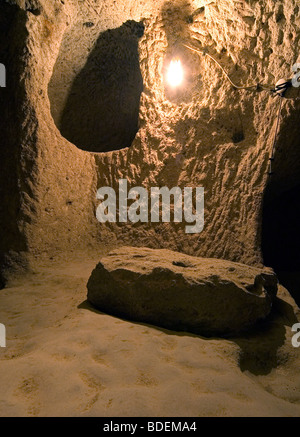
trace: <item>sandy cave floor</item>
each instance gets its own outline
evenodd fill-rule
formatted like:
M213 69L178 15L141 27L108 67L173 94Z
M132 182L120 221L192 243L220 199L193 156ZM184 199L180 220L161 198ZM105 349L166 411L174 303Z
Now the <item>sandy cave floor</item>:
M300 416L300 378L299 374L300 350L291 346L290 327L271 323L272 327L261 334L233 340L207 339L184 333L171 332L151 326L129 322L93 310L86 302L86 283L95 263L95 258L84 258L62 263L57 261L40 266L38 270L15 282L0 292L0 321L7 326L7 347L0 350L0 416L219 416Z

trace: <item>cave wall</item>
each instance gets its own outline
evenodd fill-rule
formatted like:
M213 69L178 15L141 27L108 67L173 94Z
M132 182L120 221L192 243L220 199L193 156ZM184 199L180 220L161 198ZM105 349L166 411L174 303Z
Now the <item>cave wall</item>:
M293 111L290 106L281 113L283 118L280 133L278 137L272 167L273 175L269 179L264 193L263 202L262 227L262 250L264 263L273 267L281 284L287 288L294 298L299 306L300 304L300 226L299 228L300 218L300 139L298 131L300 124L300 115L299 106L297 111Z
M298 59L300 14L296 0L274 1L245 1L223 0L214 2L206 0L169 2L135 1L35 1L11 1L1 5L0 15L7 18L7 10L13 19L7 25L11 32L2 37L1 54L8 68L8 85L1 99L6 115L1 119L3 135L1 142L1 171L3 198L1 213L1 254L8 259L19 252L34 259L84 249L96 250L104 244L126 244L168 248L194 255L223 258L255 265L262 264L261 239L262 207L265 189L268 183L268 159L271 151L279 99L264 91L234 90L212 61L189 51L181 43L195 44L217 58L236 84L274 84L280 77L291 77L291 67ZM131 146L113 151L97 153L82 150L62 136L60 121L74 85L103 32L120 27L129 20L144 24L144 34L138 38L139 65L143 82L138 121L139 129ZM119 178L127 178L130 186L169 186L203 186L205 190L205 226L201 234L186 235L183 224L99 224L95 216L97 188L108 185L116 188ZM186 73L184 87L177 93L167 88L163 79L166 66L173 56L180 56ZM283 104L283 115L279 129L298 111L300 105L293 99L286 99ZM299 148L291 154L284 152L285 167L290 168L299 157ZM114 147L108 134L103 140L107 150ZM111 127L120 114L111 112ZM292 124L293 136L297 135L298 125Z

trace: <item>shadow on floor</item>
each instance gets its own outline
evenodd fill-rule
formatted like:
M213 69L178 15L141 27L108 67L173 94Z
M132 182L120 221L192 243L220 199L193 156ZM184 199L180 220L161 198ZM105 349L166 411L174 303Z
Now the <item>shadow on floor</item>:
M228 337L224 338L218 337L206 337L187 332L173 331L157 326L141 322L137 322L113 315L113 317L117 317L121 320L135 324L148 327L159 330L167 335L185 336L207 340L232 341L240 347L239 365L241 372L248 371L255 375L267 375L281 363L278 357L278 349L285 343L286 337L286 326L291 326L298 321L292 306L280 299L276 298L272 312L268 318L262 322L258 323L253 329L249 330L239 337ZM100 315L107 314L98 310L86 300L79 305L77 309L84 309Z

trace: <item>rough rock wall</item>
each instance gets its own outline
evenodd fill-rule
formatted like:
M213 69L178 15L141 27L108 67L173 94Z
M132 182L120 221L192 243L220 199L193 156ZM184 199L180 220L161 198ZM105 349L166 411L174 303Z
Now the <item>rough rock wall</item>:
M68 18L68 13L64 11L64 6L61 2L43 3L36 2L37 7L28 3L20 6L1 4L1 16L4 22L10 14L9 33L6 33L2 52L7 70L7 87L2 101L5 111L1 129L5 134L1 143L1 168L3 200L1 214L1 254L7 266L20 263L18 255L23 253L22 262L26 262L28 253L38 257L44 253L51 257L57 251L86 247L92 239L93 225L92 214L92 185L95 185L94 168L92 158L62 138L52 120L47 87L52 74L53 65Z
M20 171L20 165L16 158L18 155L18 140L17 138L20 134L19 126L13 126L12 122L13 114L17 99L21 95L17 92L12 94L12 90L16 84L14 80L6 82L7 87L0 90L0 94L1 116L0 120L1 126L1 136L0 159L1 166L0 177L0 194L1 198L0 207L0 239L1 243L0 260L1 267L5 269L9 268L12 263L22 263L20 253L26 250L26 242L17 222L17 215L19 215L21 200L21 193L19 188L18 175ZM17 12L17 8L13 8L8 5L2 5L0 17L0 44L1 62L6 66L6 70L7 75L19 76L21 74L22 66L18 67L14 61L14 56L18 55L17 42L10 45L10 50L8 50L8 42L11 37ZM20 38L25 37L25 24L20 16L20 27L23 23L23 32L20 32ZM3 279L0 273L0 286L3 286ZM26 265L26 260L22 260ZM10 257L7 256L10 251Z
M13 172L11 189L17 199L18 209L14 206L11 196L7 196L5 210L14 210L9 219L5 212L1 221L17 224L16 251L27 251L37 256L89 247L96 249L106 243L142 245L169 248L195 255L223 258L255 265L262 263L261 239L262 203L268 180L268 160L271 149L279 100L266 91L234 90L221 71L210 59L189 51L182 43L193 44L216 57L236 84L274 84L280 77L291 77L291 66L297 61L298 53L300 15L297 0L273 1L200 0L188 2L138 1L55 1L18 1L19 7L14 9L15 27L11 28L11 37L2 53L8 54L8 64L19 66L7 91L8 98L15 97L10 109L6 138L9 143L14 136L13 154L8 153L7 161ZM127 20L142 21L146 29L138 44L140 67L144 86L140 104L139 129L131 147L106 153L91 153L83 151L65 139L57 128L74 82L84 67L90 52L103 32L121 27ZM109 185L116 188L119 178L127 178L130 186L169 186L203 186L205 190L205 227L201 234L186 235L183 224L99 224L95 217L97 187ZM283 102L279 149L283 149L280 163L275 159L275 170L280 168L272 183L282 187L290 173L289 185L296 184L300 153L297 124L288 120L296 120L299 103L292 98ZM186 73L184 86L176 93L169 89L164 80L165 69L172 56L180 56ZM1 249L5 254L11 244L7 242ZM8 5L1 5L1 14L5 13ZM111 113L112 119L118 120L118 113ZM3 242L9 238L3 234Z

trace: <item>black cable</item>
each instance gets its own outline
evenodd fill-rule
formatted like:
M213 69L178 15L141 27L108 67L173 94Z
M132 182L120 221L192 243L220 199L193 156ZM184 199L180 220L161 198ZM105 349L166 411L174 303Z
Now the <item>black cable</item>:
M278 113L277 118L276 128L273 143L272 148L271 155L269 159L269 173L268 171L269 176L273 175L272 168L272 161L274 161L274 159L276 148L278 131L282 105L283 97L284 96L280 95L280 101Z
M228 74L215 58L204 51L202 52L198 49L189 46L183 43L184 46L200 55L201 54L208 56L210 58L217 64L231 84L235 89L256 90L263 89L277 94L280 98L279 110L278 111L276 127L272 148L271 155L269 159L269 173L268 171L269 176L273 175L272 168L272 162L274 159L276 148L278 132L279 127L279 123L281 115L282 101L285 93L288 88L292 86L291 80L289 80L280 84L276 85L274 89L269 87L264 86L260 84L253 85L249 86L239 86L233 83Z

